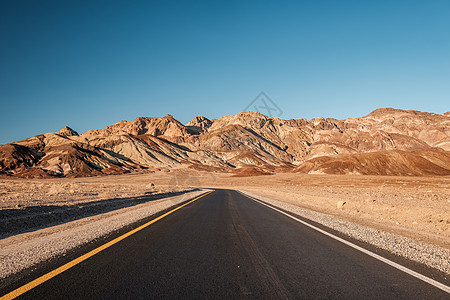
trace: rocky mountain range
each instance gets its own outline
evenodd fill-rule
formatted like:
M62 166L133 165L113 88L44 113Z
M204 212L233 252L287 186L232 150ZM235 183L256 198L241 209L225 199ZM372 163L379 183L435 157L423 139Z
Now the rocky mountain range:
M266 116L256 112L244 112L211 120L199 115L184 125L169 114L162 118L152 117L139 117L130 122L122 121L100 130L90 130L80 135L73 129L65 127L58 132L38 135L25 140L0 146L0 173L4 176L31 177L63 177L92 176L106 174L120 174L139 171L148 172L178 168L190 168L213 171L230 172L237 176L245 176L278 172L322 173L339 174L416 175L450 175L450 112L439 114L384 108L378 109L363 117L340 120L325 118L287 120Z

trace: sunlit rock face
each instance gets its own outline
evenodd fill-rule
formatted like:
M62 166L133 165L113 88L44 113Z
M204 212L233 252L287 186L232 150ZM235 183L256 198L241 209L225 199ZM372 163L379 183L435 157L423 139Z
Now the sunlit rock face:
M325 118L285 120L266 116L256 112L244 112L212 120L202 116L197 116L185 125L169 114L162 118L152 117L139 117L129 122L123 120L100 130L92 130L80 135L74 130L66 126L56 133L47 133L18 142L0 146L0 173L6 175L25 177L43 177L56 176L65 177L128 173L137 171L148 172L156 170L187 167L196 169L254 175L286 172L350 174L409 175L450 175L450 112L440 114L385 108L374 110L365 117L340 120Z

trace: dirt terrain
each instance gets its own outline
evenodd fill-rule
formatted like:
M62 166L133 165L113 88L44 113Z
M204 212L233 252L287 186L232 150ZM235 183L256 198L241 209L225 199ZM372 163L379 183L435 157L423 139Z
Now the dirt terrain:
M450 177L416 177L300 174L290 173L243 177L234 177L230 174L196 171L187 168L168 172L158 172L150 174L135 174L82 178L36 179L9 179L0 181L0 202L1 212L10 216L19 215L27 210L47 207L54 209L58 206L68 207L91 203L106 203L118 205L113 199L138 199L150 195L155 195L192 189L192 187L208 187L240 189L320 212L333 215L361 224L410 237L422 241L450 248Z

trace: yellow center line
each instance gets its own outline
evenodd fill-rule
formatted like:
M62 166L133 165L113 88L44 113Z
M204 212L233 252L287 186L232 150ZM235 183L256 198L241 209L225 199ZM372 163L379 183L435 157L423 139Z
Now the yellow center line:
M100 252L115 244L139 231L160 220L172 213L193 202L213 192L212 190L208 192L199 196L188 202L146 223L132 230L97 248L79 257L48 273L43 275L32 281L1 297L0 300L13 299L23 294L39 285L60 274L76 265Z

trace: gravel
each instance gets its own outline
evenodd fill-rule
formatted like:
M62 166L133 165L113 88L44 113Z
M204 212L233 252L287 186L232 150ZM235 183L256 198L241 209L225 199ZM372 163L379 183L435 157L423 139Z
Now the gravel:
M396 255L404 257L410 260L418 262L439 270L450 276L450 249L445 248L421 242L405 237L354 223L329 215L302 208L291 204L264 197L244 190L240 190L242 193L262 201L310 220L321 224L332 229L340 232L352 238L368 243L377 247L388 251Z
M189 190L181 192L177 192L137 195L130 197L125 197L109 198L101 200L74 203L70 201L65 205L37 205L14 209L4 209L0 210L0 239L25 232L60 224L65 223L79 219L104 213L117 210L122 208L135 206L139 204L160 199L183 194L190 191Z
M196 191L185 194L171 197L160 200L137 205L133 207L124 208L119 210L102 214L98 216L75 221L64 224L42 229L34 233L34 238L27 239L27 233L23 234L22 241L12 243L7 239L17 239L17 236L15 236L1 240L0 247L0 278L5 278L13 274L30 267L36 264L54 257L61 256L71 249L92 241L118 229L143 219L189 199L191 199L205 192L206 191Z

